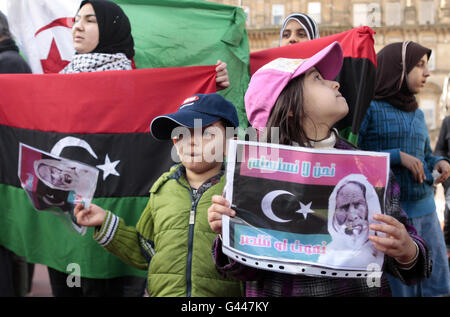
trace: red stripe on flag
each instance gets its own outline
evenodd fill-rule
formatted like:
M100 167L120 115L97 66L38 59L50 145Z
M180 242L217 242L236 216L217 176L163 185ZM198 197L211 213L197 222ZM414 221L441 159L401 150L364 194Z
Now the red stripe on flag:
M111 71L73 74L0 74L0 124L20 128L45 131L68 133L130 133L149 132L149 126L153 118L159 115L175 112L184 99L198 93L211 93L216 91L216 79L215 65L207 66L131 70L127 71Z
M309 58L325 47L336 41L340 43L343 49L344 57L361 58L369 59L376 67L376 55L374 47L374 36L375 32L369 27L363 26L344 32L314 40L281 47L258 51L250 54L250 70L252 74L264 65L273 60L280 57L287 58Z

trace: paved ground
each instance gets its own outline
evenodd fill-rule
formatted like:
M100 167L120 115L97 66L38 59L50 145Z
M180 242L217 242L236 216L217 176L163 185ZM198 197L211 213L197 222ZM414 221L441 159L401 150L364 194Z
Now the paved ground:
M52 297L52 294L49 279L47 268L46 266L40 264L36 264L35 267L32 286L31 291L27 296L30 297Z

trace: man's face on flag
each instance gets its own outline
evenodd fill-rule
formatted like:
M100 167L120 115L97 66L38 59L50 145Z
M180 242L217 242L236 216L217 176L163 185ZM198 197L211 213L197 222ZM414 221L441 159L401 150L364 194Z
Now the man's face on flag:
M178 155L183 165L188 169L197 173L203 173L222 164L226 145L226 133L225 128L221 122L218 121L210 125L203 127L188 128L182 127L182 133L179 133L177 137L173 139Z
M337 225L344 229L345 234L351 236L353 235L358 236L363 232L368 230L368 208L367 203L362 185L354 182L350 182L342 187L337 193L335 219Z
M44 163L41 163L38 167L37 171L38 175L37 176L42 179L48 183L52 184L55 188L63 190L68 190L73 189L75 181L78 176L74 168L64 168L64 169Z
M93 6L89 2L80 9L75 18L75 22L72 29L72 32L74 47L77 52L81 54L89 53L93 51L97 46L99 42L99 29L98 25L97 20Z

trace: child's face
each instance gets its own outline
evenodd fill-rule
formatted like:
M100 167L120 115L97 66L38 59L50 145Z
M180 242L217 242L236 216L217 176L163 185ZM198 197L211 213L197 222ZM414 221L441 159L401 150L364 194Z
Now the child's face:
M72 32L74 47L77 52L81 54L89 53L93 51L97 46L99 42L99 30L95 12L93 7L89 2L80 9L75 18L75 22L72 29Z
M308 41L309 40L306 32L300 24L300 23L295 20L290 20L286 25L286 26L282 34L282 37L281 41L280 46L286 46L292 44Z
M174 144L181 161L185 168L197 174L201 174L219 166L222 164L226 147L226 132L225 128L221 122L219 121L202 128L185 128L184 132L178 135L178 137L173 139Z
M303 101L304 111L306 116L305 121L301 123L306 127L311 124L316 127L325 124L329 129L331 127L348 113L348 106L346 101L339 91L340 86L338 82L325 80L316 68L314 67L306 72L304 81L303 82Z
M408 73L407 78L407 84L409 89L413 94L417 94L422 90L425 85L426 81L430 74L428 67L428 57L426 53L421 59L417 65Z

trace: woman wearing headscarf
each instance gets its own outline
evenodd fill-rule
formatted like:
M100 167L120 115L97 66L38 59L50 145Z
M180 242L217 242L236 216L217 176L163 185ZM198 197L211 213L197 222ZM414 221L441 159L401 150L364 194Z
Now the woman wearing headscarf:
M294 13L286 17L282 25L280 32L279 46L284 46L297 43L320 38L319 29L316 21L307 15L302 13Z
M135 54L134 47L134 41L131 32L131 27L129 19L120 7L113 2L106 0L85 0L81 2L78 12L77 12L72 30L73 42L76 53L72 60L60 73L73 73L118 70L128 70L132 69L132 60ZM230 86L228 75L227 64L219 60L216 65L216 84L218 90L226 88Z
M441 228L436 213L434 198L432 170L436 170L441 174L437 178L435 184L445 181L450 173L450 166L444 157L437 157L432 154L428 132L423 113L419 108L415 95L422 90L430 73L428 69L428 60L431 54L431 50L411 41L399 43L393 43L382 49L377 55L377 74L375 96L366 114L361 126L358 143L360 149L386 152L390 153L390 162L391 168L398 180L401 188L400 201L401 206L406 212L419 235L425 239L431 250L433 265L431 276L418 285L410 286L403 285L400 281L390 276L389 279L394 296L436 296L450 294L450 277L446 254L446 249Z
M75 73L114 70L128 70L132 69L132 59L135 53L134 48L134 41L131 32L131 26L128 18L120 7L113 2L101 0L86 0L81 2L80 7L76 15L72 31L74 46L76 53L72 60L60 73Z

